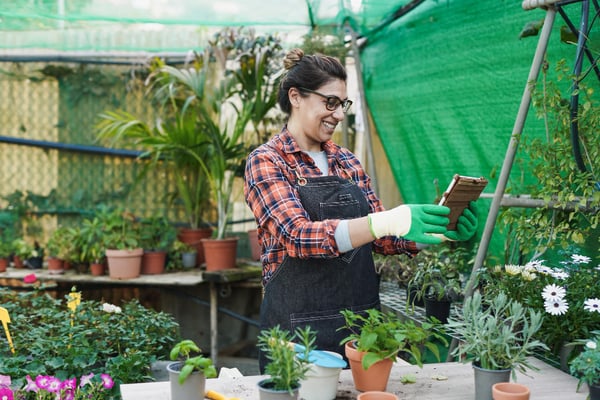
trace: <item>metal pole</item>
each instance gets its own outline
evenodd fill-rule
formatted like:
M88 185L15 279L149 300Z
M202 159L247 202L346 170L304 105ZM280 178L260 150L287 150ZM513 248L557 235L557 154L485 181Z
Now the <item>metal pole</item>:
M367 170L372 182L373 190L378 194L378 189L376 171L372 145L367 103L365 94L363 77L362 74L362 68L360 58L359 47L357 43L357 37L356 33L348 23L347 27L351 35L352 50L355 63L357 77L357 81L361 103L361 110L364 123L364 132L367 148Z
M531 67L511 136L504 160L503 164L484 230L470 278L465 288L465 298L469 297L473 292L473 286L477 271L482 267L489 245L493 232L499 209L514 160L520 138L530 105L531 99L531 86L537 79L543 62L556 13L554 6L548 6L544 21Z

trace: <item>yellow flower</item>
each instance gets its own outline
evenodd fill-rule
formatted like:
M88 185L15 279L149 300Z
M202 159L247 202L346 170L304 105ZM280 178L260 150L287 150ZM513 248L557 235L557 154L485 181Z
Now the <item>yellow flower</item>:
M522 278L526 281L533 281L537 276L535 273L527 271L523 271L521 274Z
M522 270L522 268L520 265L508 264L506 265L505 266L505 270L508 275L512 275L515 276L520 274Z
M70 292L68 295L69 299L68 304L67 304L69 309L73 312L75 312L76 308L77 308L81 301L81 292Z

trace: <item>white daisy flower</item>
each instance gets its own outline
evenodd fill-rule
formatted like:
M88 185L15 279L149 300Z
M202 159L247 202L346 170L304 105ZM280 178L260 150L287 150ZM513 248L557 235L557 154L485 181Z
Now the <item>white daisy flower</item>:
M545 286L542 292L542 297L547 301L551 302L563 299L566 294L566 290L562 287L554 284L550 284Z
M520 265L508 264L506 265L505 266L505 270L508 275L512 275L515 276L520 274L522 269L522 268Z
M586 344L586 348L593 350L594 350L598 347L597 346L596 342L592 341L587 341Z
M541 273L547 275L551 275L553 272L553 270L549 267L541 265L542 266L536 267L536 271L539 273Z
M556 316L565 314L568 310L569 307L567 301L563 299L559 299L555 301L548 301L548 300L544 302L545 311L550 314Z
M568 278L569 276L570 275L566 272L561 270L552 270L554 271L550 274L555 278L560 280L564 280Z
M571 257L573 263L578 264L586 264L590 262L591 260L591 258L590 257L574 254Z
M591 312L595 312L593 311L600 313L600 299L596 298L592 298L590 299L586 299L584 303L584 308L585 310Z
M544 267L543 262L544 264L544 260L530 260L526 265L526 267L531 268L537 269L542 268Z

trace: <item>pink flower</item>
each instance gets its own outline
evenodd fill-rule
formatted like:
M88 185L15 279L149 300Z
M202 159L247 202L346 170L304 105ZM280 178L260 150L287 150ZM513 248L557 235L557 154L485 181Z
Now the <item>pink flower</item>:
M48 388L50 383L49 382L52 377L44 375L38 375L35 380L35 382L38 388L42 389L46 389Z
M27 275L23 278L24 283L30 284L35 283L37 279L36 275L32 273Z
M13 393L11 389L6 387L1 387L0 390L0 400L13 400L14 398Z
M110 389L114 386L114 382L109 374L101 374L101 376L103 383L104 388L109 389Z
M0 387L9 387L11 384L11 380L10 376L2 375L0 375Z
M27 383L25 387L24 388L25 391L30 392L36 392L40 389L39 388L34 380L28 375L26 377Z
M54 377L50 377L47 388L48 392L56 393L60 392L62 387L62 383L59 379Z
M77 386L76 379L77 378L70 378L72 379L67 379L61 383L61 389L71 390L75 390L76 386Z
M92 373L85 375L81 376L79 387L83 387L89 384L91 385L92 383L92 378L94 377L94 373Z

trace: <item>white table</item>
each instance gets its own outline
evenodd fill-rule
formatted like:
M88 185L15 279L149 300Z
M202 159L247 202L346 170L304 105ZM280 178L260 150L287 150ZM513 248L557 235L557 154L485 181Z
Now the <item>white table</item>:
M453 362L447 363L426 364L422 369L417 366L407 365L401 362L394 365L388 385L388 391L394 392L403 400L470 400L474 398L474 383L472 365ZM555 368L536 359L532 359L532 364L538 367L541 371L530 371L527 376L518 373L517 382L527 385L531 391L531 400L585 400L587 396L587 389L583 387L580 392L576 394L577 379ZM257 383L263 376L245 376L238 378L220 378L207 380L207 389L214 390L226 396L249 400L254 400L258 399ZM170 400L169 381L121 385L122 400ZM336 399L356 399L358 392L354 388L350 370L343 370L340 375L340 380ZM399 379L406 374L415 374L417 383L403 385ZM445 380L438 379L445 376Z

